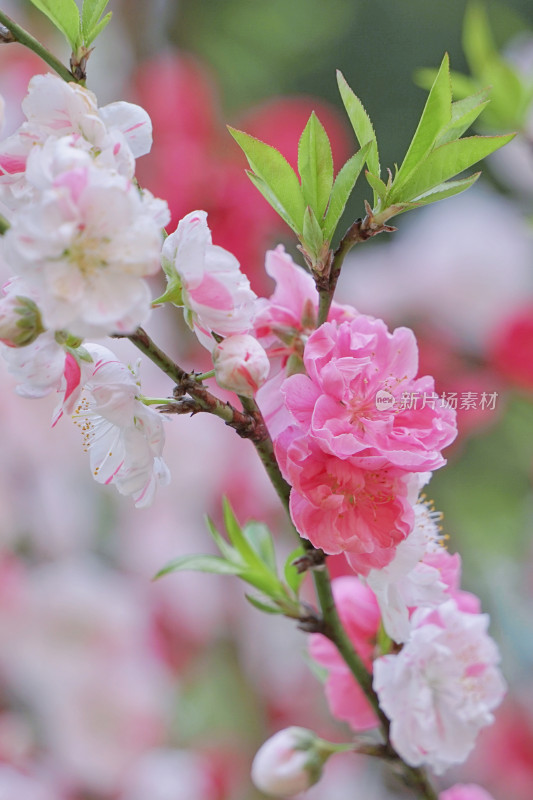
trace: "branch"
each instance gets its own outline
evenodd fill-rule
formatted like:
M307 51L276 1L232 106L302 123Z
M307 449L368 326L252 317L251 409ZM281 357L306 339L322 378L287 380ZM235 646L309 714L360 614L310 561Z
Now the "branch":
M333 255L330 268L326 274L316 277L316 283L319 294L319 303L318 326L327 321L329 311L343 262L345 257L355 244L365 241L383 232L394 232L395 228L386 224L376 222L372 210L365 200L366 218L356 220L347 230Z
M0 29L0 43L6 43L17 42L22 45L33 51L49 65L54 69L57 74L67 82L78 82L74 74L45 47L27 31L15 22L4 12L0 10L0 22L2 26Z

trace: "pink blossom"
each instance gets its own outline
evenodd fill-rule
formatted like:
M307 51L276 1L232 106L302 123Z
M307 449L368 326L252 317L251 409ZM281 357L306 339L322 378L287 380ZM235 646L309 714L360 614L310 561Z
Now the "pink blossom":
M289 429L276 441L276 451L286 478L292 486L290 501L291 516L300 534L329 554L344 552L351 566L358 572L365 574L372 568L383 567L392 560L397 545L409 535L414 521L414 512L409 499L410 475L393 467L377 469L362 469L355 458L340 459L324 451L309 437L299 435L299 429Z
M277 248L266 253L265 268L268 275L276 281L275 291L269 299L260 298L255 302L254 333L267 351L272 364L270 377L258 394L257 399L272 437L276 438L291 421L280 390L283 379L287 374L303 370L303 353L306 342L316 328L319 299L315 283L310 273L295 263L281 244ZM328 316L328 320L342 321L356 316L357 312L350 306L343 306L333 302Z
M365 695L336 648L329 639L320 634L315 634L311 636L310 651L312 657L329 671L325 692L331 712L337 718L348 722L354 730L364 730L377 726L376 716ZM379 609L372 591L352 575L335 579L332 583L333 594L342 623L356 651L367 668L371 671L372 665L372 657L380 621Z
M169 283L167 291L161 298L184 306L185 318L203 346L212 351L215 341L211 332L224 336L247 333L251 328L255 296L245 275L241 272L239 264L232 254L220 247L213 245L205 211L194 211L181 220L175 232L169 235L163 244L162 263Z
M458 784L439 794L439 800L493 800L492 796L484 789L479 786L472 784Z
M413 614L411 637L400 652L379 658L374 663L374 688L378 695L381 707L391 721L391 741L404 760L412 766L427 764L438 774L454 764L462 763L471 751L479 731L493 721L492 711L499 705L505 692L505 683L498 668L499 656L497 647L487 633L489 616L462 612L452 599L433 610L421 609Z
M360 315L354 319L340 324L327 322L311 335L305 349L304 362L308 375L299 374L288 377L283 388L287 407L301 426L318 442L324 451L341 459L354 458L360 466L369 469L390 464L411 471L423 471L437 468L445 463L440 451L454 440L456 434L455 415L452 409L434 402L424 404L423 398L434 396L434 383L430 377L415 379L418 363L416 343L413 332L405 328L397 328L391 335L382 320ZM384 408L380 401L383 397L391 401ZM409 398L415 398L414 408Z
M212 354L216 380L220 386L243 396L253 397L261 385L265 382L270 368L270 364L267 354L260 344L252 335L242 334L228 337L216 345Z
M265 268L268 275L276 281L276 287L270 299L263 298L257 299L254 320L254 330L257 337L268 349L270 357L280 356L284 365L291 354L303 355L303 350L308 337L316 328L319 298L315 283L310 273L295 263L281 244L277 248L266 253ZM342 306L333 302L328 318L330 322L334 320L339 322L356 316L357 312L350 306Z

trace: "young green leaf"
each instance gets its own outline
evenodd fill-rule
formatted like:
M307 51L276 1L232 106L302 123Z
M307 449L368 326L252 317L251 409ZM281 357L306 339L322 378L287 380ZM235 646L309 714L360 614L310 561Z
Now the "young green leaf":
M85 38L84 44L88 48L92 43L100 34L108 24L111 20L112 16L112 12L109 12L91 31Z
M387 200L390 204L410 201L458 174L489 155L510 141L516 134L508 134L499 136L481 136L469 137L446 143L433 150L418 166L411 174L406 182L399 188L394 184Z
M264 180L250 170L245 170L248 176L253 184L289 227L295 230L293 222L287 211L283 207L274 193Z
M299 590L302 583L305 578L305 572L299 573L293 562L305 554L305 549L301 545L290 553L285 563L284 570L285 579L288 585L298 597Z
M337 69L337 81L342 100L360 146L363 147L367 142L371 142L371 146L367 152L367 164L369 171L379 176L380 172L379 156L376 135L373 126L367 113L359 98L357 97L349 86L341 72Z
M218 531L213 522L209 517L206 517L206 522L210 533L215 543L219 549L222 555L227 561L244 566L246 565L242 560L239 554L224 538Z
M477 181L482 172L478 172L466 178L455 181L448 181L433 188L429 191L415 198L412 202L418 206L426 205L452 196L460 193L471 187Z
M77 6L74 0L30 0L35 7L48 17L55 27L63 33L69 43L74 52L81 43L81 25L79 11Z
M479 91L480 87L479 83L475 80L457 71L451 70L450 75L453 96L457 98L465 98ZM414 71L414 80L415 84L424 89L429 90L435 80L438 70L431 68L420 68Z
M494 42L486 10L480 2L470 2L466 10L463 29L463 46L468 63L474 76L484 84L492 87L491 97L492 101L487 118L497 125L522 125L526 109L525 102L527 94L524 83L515 68L500 56Z
M402 213L452 196L460 193L471 187L482 173L478 172L469 177L455 181L448 181L415 198L411 202L395 203L387 208L387 220Z
M95 27L99 24L100 19L108 4L109 0L83 0L81 19L81 26L84 40L86 40Z
M388 189L387 185L379 178L368 171L365 171L365 176L368 183L373 190L375 195L378 199L383 201L387 193Z
M304 216L302 237L301 237L303 246L308 254L314 261L318 258L324 243L324 235L313 211L309 205L306 209Z
M413 171L432 149L441 130L447 126L451 120L452 97L449 70L449 56L445 54L434 82L432 86L418 125L405 157L394 181L395 186L398 190L407 180Z
M440 132L436 142L437 146L459 138L473 123L486 107L489 102L490 89L485 89L458 101L452 103L452 114L450 123Z
M333 159L329 139L324 128L313 110L300 138L298 148L298 167L304 199L307 205L311 207L318 221L322 220L328 203L333 183Z
M335 180L332 190L330 199L323 226L324 241L330 242L334 234L350 195L362 169L369 152L372 146L372 142L367 142L361 149L346 162L339 172Z
M247 566L253 566L264 567L263 563L244 535L227 498L223 497L223 514L225 526L231 543L238 552Z
M277 569L274 545L272 536L266 524L256 521L250 521L243 527L243 534L260 559L268 568L272 573L277 574Z
M250 604L259 610L269 614L283 614L283 610L278 606L272 604L266 603L251 595L245 593L246 598Z
M267 144L243 132L228 126L228 130L244 152L252 170L267 186L270 194L275 197L278 207L274 206L275 210L279 212L279 205L284 211L283 219L290 220L289 224L298 235L302 234L305 203L301 187L295 172L279 151Z
M487 65L494 60L499 60L499 55L493 39L486 11L481 3L471 1L467 6L463 26L463 47L470 69L474 75L482 75Z
M154 575L154 580L174 572L188 570L214 573L215 574L227 574L238 575L242 573L242 568L223 559L216 556L204 555L186 555L174 559Z

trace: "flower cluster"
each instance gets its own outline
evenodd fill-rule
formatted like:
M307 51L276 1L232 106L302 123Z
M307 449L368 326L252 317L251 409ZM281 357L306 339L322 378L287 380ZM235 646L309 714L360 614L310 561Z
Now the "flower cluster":
M334 597L343 626L364 667L372 674L380 707L391 720L391 743L410 766L430 765L437 773L466 759L480 730L492 721L492 712L504 695L505 685L498 668L499 652L487 633L488 620L476 597L460 589L460 557L446 552L438 515L420 492L435 470L445 464L441 450L456 438L455 411L447 404L407 405L399 401L407 393L435 393L432 377L418 377L417 345L412 331L402 327L390 333L383 322L346 307L332 307L328 321L317 328L318 295L309 278L280 250L269 254L270 271L279 283L270 301L259 301L255 329L276 367L258 395L268 422L283 475L291 486L290 505L292 519L300 534L327 554L343 554L358 577L346 576L333 582ZM332 714L359 731L379 725L375 710L332 641L319 634L312 636L311 654L327 672L325 691ZM395 643L394 648L383 645L380 629Z
M2 260L11 273L4 286L0 309L2 352L18 383L17 392L26 397L41 397L57 389L64 395L56 421L64 411L85 420L93 474L100 482L113 483L121 493L132 495L137 505L145 505L153 495L154 484L167 482L168 474L160 458L163 435L160 417L136 399L141 391L126 366L117 364L114 376L101 365L117 363L113 355L83 341L87 337L132 333L151 313L151 293L145 279L159 270L162 230L169 218L166 203L139 189L134 181L135 159L151 150L151 122L143 108L121 101L99 108L94 94L76 83L67 83L52 75L39 75L32 79L22 108L27 119L16 132L0 144L0 206L8 228L2 239ZM107 420L105 429L95 421L98 415Z

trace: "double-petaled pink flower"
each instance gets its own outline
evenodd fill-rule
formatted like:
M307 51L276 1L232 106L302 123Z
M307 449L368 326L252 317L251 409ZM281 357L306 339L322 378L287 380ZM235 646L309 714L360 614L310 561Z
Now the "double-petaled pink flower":
M320 446L323 451L342 459L354 458L361 467L369 469L392 465L411 472L432 470L446 463L440 451L456 437L455 412L441 403L435 395L433 378L427 377L416 379L418 356L414 334L408 328L398 328L390 334L384 322L364 315L360 315L352 320L337 324L333 322L326 323L310 336L305 349L304 359L307 375L300 374L289 377L283 387L287 406L300 425Z

